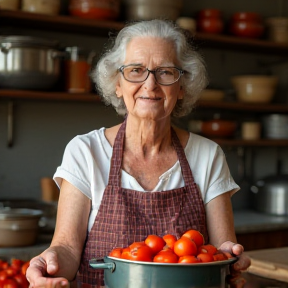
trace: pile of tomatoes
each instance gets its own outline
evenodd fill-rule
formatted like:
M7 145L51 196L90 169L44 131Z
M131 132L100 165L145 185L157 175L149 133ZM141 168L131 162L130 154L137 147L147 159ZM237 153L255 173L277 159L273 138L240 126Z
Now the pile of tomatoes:
M10 263L6 261L0 259L0 288L27 288L29 287L29 283L26 278L25 274L27 269L29 265L29 261L23 261L19 259L13 258L10 262Z
M178 240L174 235L168 234L162 237L155 235L148 235L144 241L140 242L135 242L127 247L121 248L114 248L109 254L109 256L134 261L140 261L164 263L200 263L226 260L232 258L231 254L219 250L211 244L204 244L204 237L199 231L191 229L185 232Z

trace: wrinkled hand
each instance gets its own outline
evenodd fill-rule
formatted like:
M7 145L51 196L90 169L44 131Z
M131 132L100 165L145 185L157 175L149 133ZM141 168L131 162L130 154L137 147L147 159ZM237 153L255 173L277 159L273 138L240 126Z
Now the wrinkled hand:
M228 282L229 282L231 288L241 288L245 286L246 280L241 276L242 271L243 271L247 270L251 263L251 261L249 257L244 253L244 248L242 245L229 241L225 241L218 249L224 252L228 252L233 255L238 257L238 261L231 265L230 270L230 274L228 278Z
M30 284L29 288L60 288L69 287L70 285L67 279L60 277L53 278L59 271L58 259L57 254L53 249L47 249L41 254L31 259L30 264L28 268L26 273L26 277Z

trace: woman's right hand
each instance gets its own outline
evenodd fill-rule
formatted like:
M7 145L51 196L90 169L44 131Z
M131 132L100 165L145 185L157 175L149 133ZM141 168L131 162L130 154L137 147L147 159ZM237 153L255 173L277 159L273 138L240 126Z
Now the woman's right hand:
M59 275L60 270L58 258L57 254L56 249L51 247L39 255L31 259L30 264L26 272L26 277L30 284L30 288L62 288L70 286L69 282L66 278L62 277L57 277L57 273Z

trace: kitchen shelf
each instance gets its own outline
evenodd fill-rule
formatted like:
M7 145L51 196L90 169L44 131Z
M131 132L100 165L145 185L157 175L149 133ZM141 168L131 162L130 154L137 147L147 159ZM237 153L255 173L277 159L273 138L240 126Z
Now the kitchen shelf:
M217 143L222 147L226 146L231 147L240 147L238 146L247 147L288 147L288 139L263 139L253 140L233 139L216 139L212 138L210 139Z
M283 103L250 103L236 102L214 101L199 101L195 109L198 110L202 108L206 108L226 110L233 111L256 112L279 113L288 113L288 102L287 104Z
M60 15L54 16L18 11L0 10L0 26L7 26L29 28L60 32L59 31L70 33L78 33L95 36L95 35L100 36L107 37L110 32L117 31L124 27L124 23L115 21L109 21L85 19L66 15ZM288 44L277 43L265 40L244 38L221 34L221 35L204 33L197 33L194 37L197 44L200 48L206 47L239 50L242 52L273 53L280 55L288 56Z
M67 101L76 102L74 101L83 102L101 102L101 100L99 96L95 94L91 93L79 93L55 92L56 91L51 92L23 90L17 90L3 89L1 90L0 91L0 99L17 100L40 100L63 101Z

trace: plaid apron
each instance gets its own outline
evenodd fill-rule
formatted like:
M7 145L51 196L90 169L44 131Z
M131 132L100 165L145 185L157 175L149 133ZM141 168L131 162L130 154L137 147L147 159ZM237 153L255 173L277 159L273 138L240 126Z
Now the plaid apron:
M178 239L187 229L194 229L199 230L203 235L207 244L208 237L205 214L205 209L201 194L198 190L183 148L173 128L171 126L172 142L177 153L181 168L185 186L177 189L159 192L144 192L121 188L121 171L123 150L125 135L126 121L125 119L119 130L114 143L108 184L104 192L100 207L90 232L87 237L77 278L77 282L86 288L98 288L104 285L104 271L92 269L89 265L89 260L93 258L101 258L109 254L112 249L116 247L125 247L136 241L142 241L150 234L155 234L161 236L168 234L174 234Z

